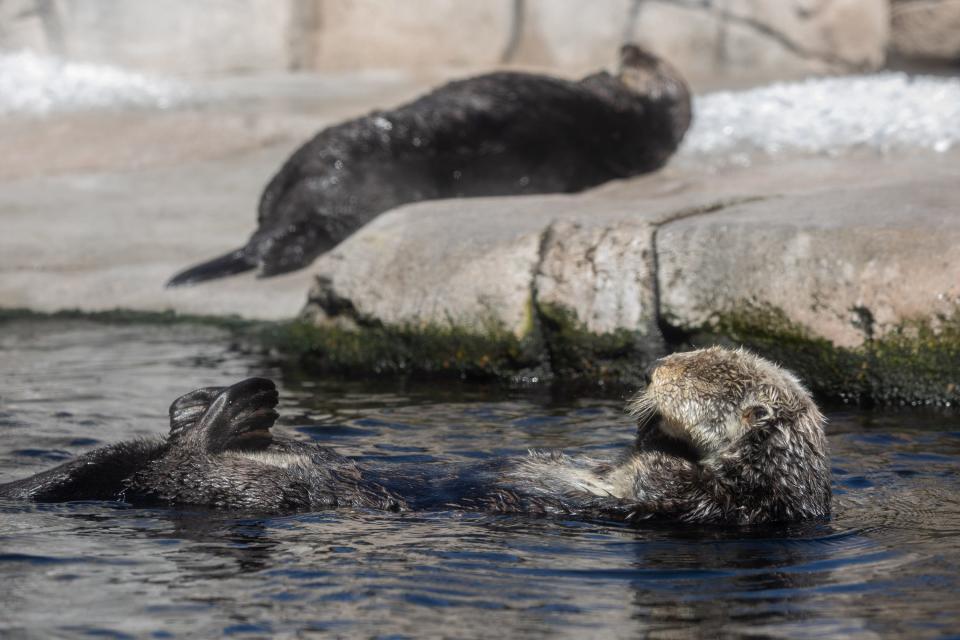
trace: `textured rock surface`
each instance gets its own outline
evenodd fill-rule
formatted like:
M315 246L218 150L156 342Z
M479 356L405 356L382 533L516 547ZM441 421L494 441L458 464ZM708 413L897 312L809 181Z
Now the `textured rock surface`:
M882 65L888 36L888 0L826 0L819 2L796 0L769 2L745 0L698 2L679 0L655 0L641 3L634 19L634 37L673 62L691 78L705 81L712 74L761 77L795 77L812 73L874 69Z
M416 4L373 0L324 0L318 7L312 59L308 62L315 68L348 70L367 67L415 69L426 67L447 66L473 67L494 65L499 62L509 40L513 10L511 0L489 0L465 3L458 0L418 0Z
M955 61L960 61L960 0L894 0L891 11L891 45L896 52L906 57L927 58Z
M789 359L819 393L866 401L897 402L954 401L957 394L960 306L960 178L954 153L883 158L850 156L842 162L811 158L706 174L675 166L655 175L609 185L581 195L432 202L390 211L317 263L319 274L306 312L319 333L302 344L347 369L360 371L368 360L383 370L428 371L449 368L479 375L501 375L512 359L540 376L597 381L635 382L640 366L670 349L716 340L746 344L777 359ZM411 355L410 336L433 336ZM465 351L463 335L479 337ZM378 345L365 356L364 340ZM494 359L502 369L494 371L484 364ZM515 345L502 348L504 335Z
M788 322L839 347L853 348L902 328L907 321L953 318L960 304L960 180L956 176L931 180L920 179L879 186L826 189L818 192L738 205L709 215L689 218L661 226L657 236L662 318L670 325L690 332L718 324L727 316L775 310Z
M625 220L603 227L583 223L559 222L552 224L546 231L541 244L540 261L533 283L536 302L541 308L550 307L569 310L582 330L597 334L611 333L624 329L646 336L656 333L656 291L654 285L655 266L652 239L654 225L637 216L637 220Z
M454 0L422 0L414 4L384 0L212 0L202 3L177 0L159 3L112 0L7 0L0 4L0 49L25 49L75 60L105 63L145 71L194 76L240 71L286 71L292 69L354 70L360 68L397 68L415 71L440 67L485 68L501 63L552 68L574 76L614 63L617 46L626 39L636 39L672 60L699 87L748 82L826 72L876 68L882 64L888 40L889 0L596 0L586 3L570 0L489 0L471 3Z
M703 325L713 313L733 309L743 301L798 310L797 321L822 323L822 335L844 346L857 343L847 307L863 306L859 287L864 274L847 264L817 262L821 254L804 252L821 237L836 254L862 252L864 261L873 256L870 289L900 301L892 312L878 306L877 321L887 322L916 312L937 313L944 310L914 290L879 267L883 255L871 253L876 242L887 242L889 225L903 225L918 259L922 259L924 240L953 212L949 187L958 177L947 154L887 161L875 158L849 159L841 166L826 159L811 159L741 170L733 168L706 175L676 167L645 178L612 183L585 194L437 201L389 211L314 264L318 279L310 295L309 315L320 324L469 327L475 329L498 327L520 338L531 331L543 306L565 308L577 326L591 333L608 333L623 329L647 334L656 333L658 303L664 318L683 329ZM852 288L835 312L809 296L831 297L825 289L831 281ZM810 279L809 285L780 288L789 278ZM799 234L798 245L783 255L786 240ZM927 176L921 187L908 177L915 172ZM898 256L901 246L882 245L891 256ZM941 287L944 279L930 278L930 287ZM928 269L939 274L939 261Z
M293 67L295 51L290 42L298 24L303 18L295 2L268 0L214 0L200 4L188 0L168 0L164 2L127 2L123 0L95 0L87 2L72 2L60 0L11 0L0 5L0 49L26 48L75 60L105 63L180 75L193 75L243 71L281 70Z
M318 279L310 295L310 315L318 322L362 324L380 323L408 327L457 327L479 331L504 331L520 338L533 332L538 301L572 310L581 325L601 332L624 328L648 333L654 325L650 240L652 226L643 222L646 217L654 220L663 213L654 207L646 213L626 214L625 209L602 198L563 195L440 201L399 208L380 217L314 264Z

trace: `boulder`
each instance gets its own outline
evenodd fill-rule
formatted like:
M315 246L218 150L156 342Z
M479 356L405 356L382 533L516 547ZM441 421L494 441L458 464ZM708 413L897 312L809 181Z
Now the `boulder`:
M952 319L960 304L960 218L956 214L960 183L954 178L936 178L881 186L832 188L817 192L736 205L710 215L693 217L662 225L657 234L661 318L668 324L688 332L721 325L726 317L773 311L809 336L824 339L837 347L854 348L902 329L907 322Z
M955 215L960 183L949 154L902 157L893 162L877 158L813 159L698 174L676 166L654 175L610 184L584 194L439 201L411 205L384 214L316 263L318 273L305 315L317 332L308 343L330 368L423 371L446 369L496 376L540 363L537 376L635 384L644 364L670 350L708 343L742 344L792 365L816 391L827 396L882 402L945 402L960 399L960 218Z
M600 333L625 329L646 334L655 331L651 239L654 220L663 213L653 208L647 214L631 212L601 197L549 195L520 198L492 198L438 201L402 207L382 215L316 262L316 282L309 296L307 314L314 322L344 327L382 325L412 328L448 328L483 333L493 331L524 338L536 330L540 304L560 310L581 328Z
M953 61L960 61L960 0L894 0L891 9L891 46L896 53L908 58L920 58Z

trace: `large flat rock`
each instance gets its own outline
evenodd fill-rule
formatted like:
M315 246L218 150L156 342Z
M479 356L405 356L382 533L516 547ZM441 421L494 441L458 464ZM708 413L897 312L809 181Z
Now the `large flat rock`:
M522 198L494 198L432 202L400 208L381 216L316 263L317 282L310 294L312 316L319 322L377 323L412 328L458 328L480 332L503 331L522 338L534 328L535 305L548 303L570 309L584 326L602 333L623 328L647 333L655 323L655 307L652 290L651 223L665 213L654 206L638 213L616 201L600 197L552 195Z
M805 321L836 313L806 299L797 285L783 292L780 284L813 277L822 289L834 278L838 287L871 287L898 299L900 282L888 279L865 285L859 273L833 273L799 254L789 263L783 255L785 239L819 223L837 256L871 252L880 241L892 257L902 248L888 243L886 225L900 223L913 235L918 253L944 223L937 221L950 213L950 186L958 176L944 156L922 156L891 161L875 157L847 158L841 163L827 159L810 159L757 167L709 172L697 167L674 167L650 176L611 184L583 194L437 201L398 208L381 216L314 264L318 279L311 293L309 313L318 323L465 328L478 331L496 326L519 337L533 329L533 315L547 307L563 308L584 331L601 334L624 330L653 334L660 315L683 328L702 325L713 314L750 301L785 308L806 308ZM878 306L878 322L912 313L941 312L943 307L907 296L892 312ZM820 332L843 345L856 343L849 327ZM928 176L922 186L907 179L914 171ZM860 304L850 288L851 302L835 303L852 307ZM827 225L852 231L847 235L835 234ZM936 289L944 279L937 277L928 285Z
M429 202L389 211L319 261L306 315L321 330L334 329L320 342L333 349L346 332L378 339L409 341L411 336L475 335L495 347L505 335L526 345L556 377L632 380L641 365L672 348L716 340L745 344L791 363L820 392L852 398L899 402L951 401L957 395L958 307L960 296L960 178L954 153L880 158L873 156L810 159L714 172L680 164L643 178L613 183L584 194ZM408 348L390 349L377 349L376 357L431 372L436 365L410 360ZM431 356L460 352L458 338L429 347ZM486 360L473 349L474 362Z
M825 339L838 347L853 348L903 328L906 322L924 321L937 323L955 316L960 298L960 182L957 176L908 179L882 185L836 186L807 193L736 205L708 215L685 218L662 226L657 235L660 312L665 323L689 332L722 323L725 316L774 311L809 335Z

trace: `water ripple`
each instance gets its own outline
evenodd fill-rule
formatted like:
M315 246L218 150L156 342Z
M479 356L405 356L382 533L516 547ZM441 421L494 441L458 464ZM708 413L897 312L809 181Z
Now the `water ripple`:
M960 586L960 422L948 414L854 412L846 409L831 414L830 438L834 459L834 517L829 521L774 527L734 528L649 524L637 529L613 524L448 512L401 514L346 510L266 518L193 509L137 509L111 503L29 504L0 501L0 607L0 634L50 636L89 634L122 637L310 635L371 636L687 636L868 637L878 634L912 638L941 637L960 627L955 595ZM121 437L163 433L168 400L181 390L262 371L279 374L253 356L230 352L226 335L204 330L67 325L6 327L0 338L4 446L0 452L0 475L7 479L50 466L53 456L70 455ZM281 377L286 412L309 420L286 419L280 429L384 464L411 459L432 462L480 458L540 445L612 451L632 436L618 400L580 399L576 403L496 389L403 383L370 385ZM104 343L119 355L115 361L104 355Z

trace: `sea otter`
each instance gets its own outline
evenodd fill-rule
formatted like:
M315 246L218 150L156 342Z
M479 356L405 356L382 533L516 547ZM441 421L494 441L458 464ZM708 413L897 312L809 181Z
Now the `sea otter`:
M166 440L143 440L104 447L34 477L0 486L0 496L44 501L118 499L137 504L199 505L248 511L280 513L348 506L397 511L453 509L623 520L665 519L699 523L740 524L788 522L827 517L830 512L830 470L822 416L807 391L792 374L753 354L716 347L664 357L652 371L648 386L631 400L629 407L638 420L638 435L633 445L616 460L602 460L554 451L532 451L526 456L468 465L398 465L364 466L325 447L276 437L269 432L276 418L277 390L271 381L255 377L229 387L199 389L176 400L170 408L171 428Z
M183 285L257 269L260 276L271 276L302 268L381 213L402 204L429 199L579 191L612 180L651 171L662 166L678 146L691 121L690 92L680 75L667 63L631 44L622 48L619 74L597 73L576 82L527 73L499 72L452 82L412 102L389 111L381 111L325 129L297 150L269 182L258 205L258 228L244 247L183 271L170 279L169 286Z

